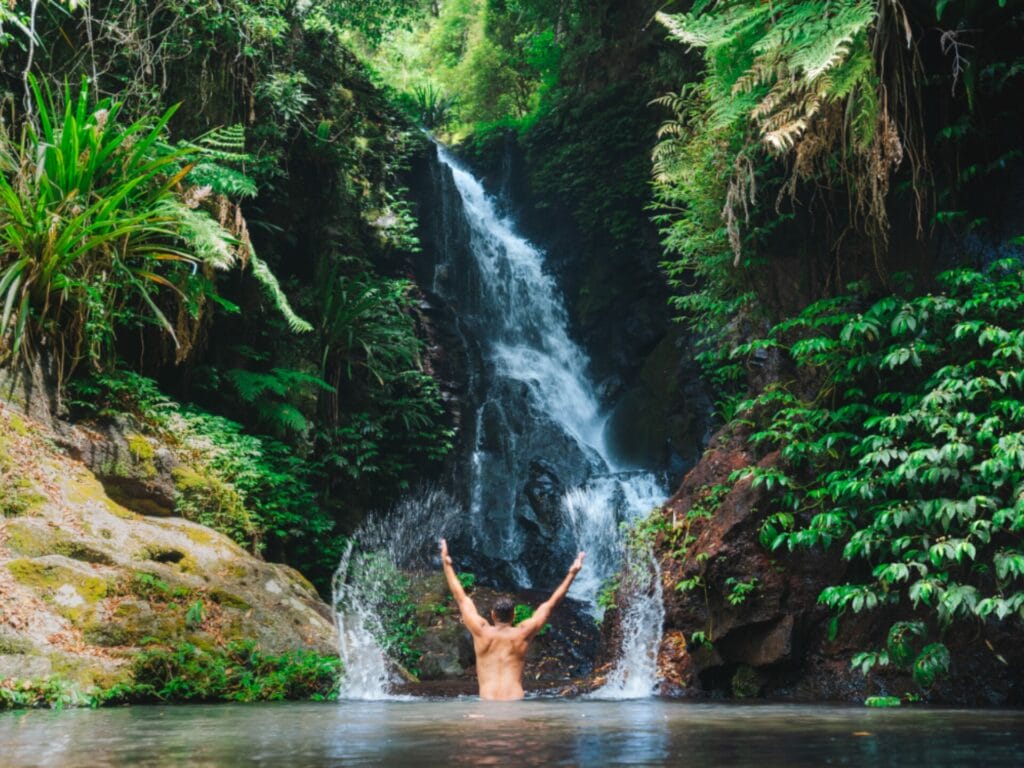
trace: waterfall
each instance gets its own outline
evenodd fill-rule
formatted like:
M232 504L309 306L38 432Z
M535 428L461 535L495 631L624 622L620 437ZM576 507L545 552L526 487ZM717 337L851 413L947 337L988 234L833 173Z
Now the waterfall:
M622 646L619 659L607 678L605 685L591 694L592 698L615 699L631 699L651 696L658 678L657 661L664 618L664 606L660 572L650 543L637 542L628 548L618 592L621 615Z
M588 560L569 595L588 604L595 615L602 613L596 599L602 586L625 562L624 527L663 502L666 490L655 474L618 467L604 435L608 412L601 407L588 371L589 359L569 335L568 315L553 277L545 271L544 253L519 234L512 219L501 216L480 182L438 144L439 195L450 181L461 205L443 204L444 216L461 216L459 226L444 221L445 249L434 271L433 288L451 304L480 346L485 368L469 472L471 536L473 550L508 563L520 586L557 584L576 549L587 550ZM622 612L624 638L622 659L603 691L606 696L649 696L656 681L656 657L663 621L659 572L654 556L630 554L621 593L629 595ZM554 493L544 504L543 494L529 492L539 473ZM460 231L469 234L461 250L449 234Z
M333 606L338 636L338 651L344 667L340 698L370 700L390 698L389 689L397 678L394 662L389 659L384 646L390 610L389 596L402 588L399 568L429 568L439 538L451 536L460 524L461 509L448 493L435 488L428 488L407 497L387 514L370 516L360 527L349 542L332 579Z
M602 612L597 599L602 586L627 563L622 589L623 655L600 695L617 698L650 695L656 681L656 656L662 628L660 577L654 556L641 557L625 544L625 529L665 500L665 488L653 473L618 466L604 433L609 411L599 403L586 355L569 335L569 318L554 278L545 270L545 254L519 234L512 219L502 216L480 182L438 144L428 219L433 222L431 240L436 259L419 279L453 311L456 336L473 352L468 362L468 392L463 409L464 456L451 490L468 507L462 510L449 495L434 492L431 498L411 500L388 515L371 519L355 536L358 544L346 553L334 578L334 602L346 675L342 696L349 698L385 697L395 674L379 644L386 633L383 616L388 580L395 571L432 552L440 535L453 540L453 554L464 568L503 588L552 587L562 579L577 550L588 551L587 563L568 593L599 618Z

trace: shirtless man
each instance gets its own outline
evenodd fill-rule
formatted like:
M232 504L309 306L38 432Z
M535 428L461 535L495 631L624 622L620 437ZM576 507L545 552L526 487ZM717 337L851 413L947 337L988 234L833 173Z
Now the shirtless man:
M447 582L459 608L464 623L473 636L480 698L491 700L515 700L523 698L522 676L526 654L530 642L546 624L553 610L566 594L576 575L582 567L585 553L581 551L570 568L566 577L547 601L541 604L530 618L513 627L514 603L506 598L499 599L491 613L493 625L479 614L474 603L466 594L454 570L445 539L440 539L440 551L442 564Z

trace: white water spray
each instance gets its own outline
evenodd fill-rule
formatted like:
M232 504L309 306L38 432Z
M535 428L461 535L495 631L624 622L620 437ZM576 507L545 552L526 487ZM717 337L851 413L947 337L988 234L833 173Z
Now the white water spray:
M650 543L634 543L629 548L618 593L622 614L622 645L616 666L608 675L605 685L593 692L590 697L604 699L628 699L645 698L652 695L658 680L657 663L664 617L664 606L660 572Z
M427 567L437 549L438 538L450 536L457 529L462 513L452 498L441 490L429 489L405 499L389 514L372 516L361 526L347 546L332 580L333 605L338 633L338 650L345 669L340 692L340 698L370 700L394 698L389 691L397 679L394 662L388 657L384 647L389 612L388 597L400 584L399 568Z

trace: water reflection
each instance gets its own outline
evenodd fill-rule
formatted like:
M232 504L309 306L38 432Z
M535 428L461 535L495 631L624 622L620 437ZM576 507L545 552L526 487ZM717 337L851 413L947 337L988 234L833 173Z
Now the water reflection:
M44 766L112 768L124 766L198 766L270 765L303 768L326 766L661 765L791 767L831 765L882 766L1015 766L1024 764L1024 712L917 710L880 712L853 707L771 705L743 706L652 701L531 700L519 703L490 703L468 698L441 701L158 707L62 712L40 711L0 715L0 764L6 768Z

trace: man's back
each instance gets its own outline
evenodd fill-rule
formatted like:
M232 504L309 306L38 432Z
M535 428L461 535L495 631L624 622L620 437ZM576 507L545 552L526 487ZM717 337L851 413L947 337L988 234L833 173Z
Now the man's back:
M526 653L529 645L530 633L520 627L494 626L488 624L473 634L474 648L476 656L476 668L481 698L503 700L523 698L524 693L521 682Z
M442 565L446 579L458 606L464 623L473 636L479 686L481 698L501 700L521 699L524 695L521 680L529 642L540 632L554 608L564 597L576 575L582 567L585 553L581 551L570 568L567 576L546 601L540 605L532 615L518 625L513 626L515 604L506 598L498 601L491 613L494 624L490 624L479 614L473 601L468 597L455 572L445 539L440 539L440 550Z

